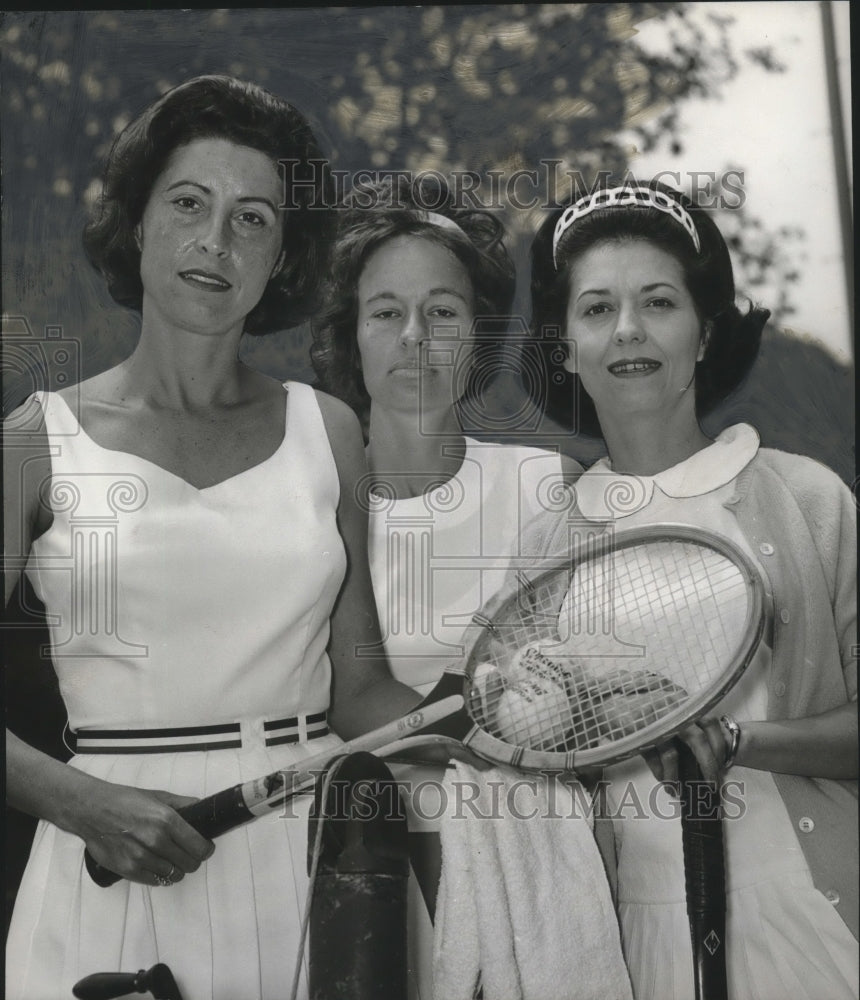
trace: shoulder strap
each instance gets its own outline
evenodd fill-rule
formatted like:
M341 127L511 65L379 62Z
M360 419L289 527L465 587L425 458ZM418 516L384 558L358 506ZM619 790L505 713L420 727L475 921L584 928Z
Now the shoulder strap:
M284 383L288 391L286 434L289 439L289 443L309 457L310 463L317 471L325 466L328 486L334 490L334 497L339 496L340 489L339 476L329 437L328 430L313 387L305 383L289 381ZM289 448L284 452L289 454Z

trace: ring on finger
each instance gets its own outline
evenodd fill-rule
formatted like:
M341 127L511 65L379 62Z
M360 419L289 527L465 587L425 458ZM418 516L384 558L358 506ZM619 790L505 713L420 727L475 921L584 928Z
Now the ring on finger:
M181 879L182 875L178 871L175 864L171 864L171 867L167 875L163 875L155 874L156 883L160 886L165 887L173 884Z
M180 881L184 877L184 873L173 864L171 864L171 868L166 877L169 881L170 884L174 884Z

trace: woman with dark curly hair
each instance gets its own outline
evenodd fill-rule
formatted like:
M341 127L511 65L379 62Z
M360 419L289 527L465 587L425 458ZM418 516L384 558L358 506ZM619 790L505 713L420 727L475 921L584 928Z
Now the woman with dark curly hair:
M366 495L370 515L369 548L372 580L388 659L395 677L426 694L460 652L463 630L504 579L504 568L520 527L541 509L541 488L560 481L565 471L559 455L535 448L483 443L463 433L460 412L481 406L481 394L500 370L506 352L505 335L515 284L514 266L503 244L503 226L491 212L457 206L451 191L427 175L414 180L355 187L341 213L332 259L329 304L315 323L312 357L323 388L349 402L367 422L369 485ZM431 997L431 943L440 869L439 816L421 816L420 806L409 813L414 865L424 896L410 893L410 998ZM412 788L442 784L444 768L414 767L397 775Z
M608 453L576 482L576 513L585 520L622 527L661 522L686 523L713 530L735 541L759 564L768 591L771 625L749 669L711 715L683 734L709 780L721 780L729 768L742 805L725 827L728 901L727 946L730 996L836 998L857 997L856 516L849 491L831 470L807 458L759 447L758 433L746 423L728 427L711 440L699 419L742 383L756 356L767 311L737 309L730 256L718 228L702 209L669 187L628 181L617 186L608 181L547 218L533 244L533 332L549 366L564 369L548 400L551 414L604 439ZM637 999L690 998L694 994L680 827L669 789L658 780L676 778L677 762L668 746L646 762L640 758L609 768L618 860L618 898L626 958ZM530 527L530 546L546 555L564 550L568 526L545 518ZM563 339L545 337L546 330L563 330Z
M333 251L328 305L314 323L313 362L323 388L351 404L366 423L368 443L371 572L388 656L395 676L426 694L456 652L463 628L502 582L504 565L521 525L539 511L552 484L579 473L576 463L540 448L483 443L463 433L461 411L480 409L483 393L507 362L506 328L515 285L514 266L503 244L503 226L490 211L458 206L453 195L434 177L358 186L339 213L339 228ZM445 568L445 556L459 558L458 568ZM471 555L474 566L462 565Z
M412 690L392 680L382 657L354 657L355 644L379 645L379 634L366 557L367 520L355 501L355 484L364 470L359 424L345 405L294 381L283 384L242 366L237 357L242 332L264 334L299 322L315 307L331 218L326 175L311 127L293 106L253 84L213 75L194 79L166 93L123 131L110 154L99 213L85 232L86 249L118 302L141 312L140 340L129 358L114 368L59 393L37 392L7 421L7 552L25 566L52 622L52 653L72 732L74 756L68 766L7 735L7 786L11 804L42 819L21 886L8 942L7 996L37 1000L70 995L76 979L95 971L169 964L185 998L285 997L297 962L305 886L307 803L285 821L274 814L211 844L175 811L187 802L340 744L331 728L346 737L405 712L418 701ZM93 884L83 866L83 850L124 879L106 890ZM278 166L290 159L316 183L285 189Z

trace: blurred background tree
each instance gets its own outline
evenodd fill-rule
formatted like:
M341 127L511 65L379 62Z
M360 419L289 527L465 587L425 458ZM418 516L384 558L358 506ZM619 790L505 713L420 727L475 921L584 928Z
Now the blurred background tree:
M600 170L624 171L631 150L618 137L632 134L645 151L669 133L675 152L684 149L677 108L688 97L718 97L722 86L745 66L776 74L783 68L772 51L733 52L719 4L706 18L690 17L690 5L681 3L587 4L432 7L5 14L1 31L5 205L3 223L5 312L26 317L35 333L54 324L79 341L83 378L119 361L134 346L136 317L114 308L81 254L78 236L88 208L98 194L101 165L116 134L143 105L187 77L203 72L227 72L252 79L290 98L317 123L336 169L474 171L482 180L478 197L498 201L486 180L492 171L501 179L555 160L554 169L537 170L536 185L526 177L515 191L536 204L528 211L511 208L501 182L501 209L521 275L526 273L528 242L546 203L567 195L566 171L577 171L588 181ZM770 230L743 209L722 213L738 264L741 289L753 296L763 282L779 289L778 301L770 303L777 325L791 312L792 246L803 234ZM306 328L292 333L247 343L244 352L249 362L273 374L309 378ZM661 55L649 54L637 42L637 24L657 19L668 41ZM17 402L29 388L27 376L13 373L4 384L6 406ZM515 387L504 379L488 405L507 406ZM527 281L521 281L516 308L527 317Z

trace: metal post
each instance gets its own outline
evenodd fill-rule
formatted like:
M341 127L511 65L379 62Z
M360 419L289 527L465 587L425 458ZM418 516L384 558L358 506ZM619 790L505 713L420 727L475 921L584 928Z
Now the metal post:
M850 332L853 338L854 326L853 219L849 193L848 156L838 75L836 44L831 0L820 0L824 54L824 65L827 82L836 183L836 192L839 217Z

